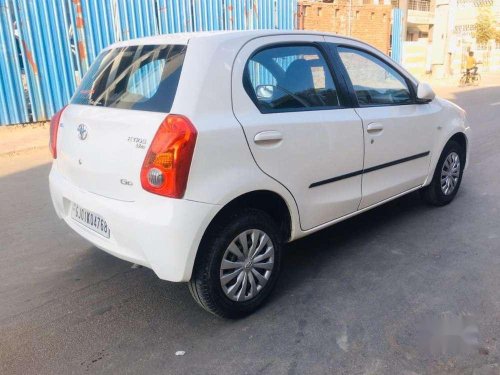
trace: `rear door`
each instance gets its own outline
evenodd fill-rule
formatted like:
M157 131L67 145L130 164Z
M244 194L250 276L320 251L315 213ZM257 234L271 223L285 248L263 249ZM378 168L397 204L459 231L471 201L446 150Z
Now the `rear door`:
M362 185L363 197L359 208L362 209L419 186L423 184L428 174L432 145L438 134L436 119L440 107L432 103L418 103L412 83L397 68L371 51L358 46L338 45L338 59L342 65L353 96L358 105L356 110L363 122L365 148L364 169Z
M186 45L144 45L119 48L103 52L89 70L68 107L63 111L58 136L58 157L55 161L58 169L70 182L87 191L119 200L134 201L141 190L140 170L150 143L172 106L186 49Z
M307 230L353 212L357 209L361 198L361 172L363 165L363 133L361 120L343 95L343 85L334 74L323 46L324 38L320 36L288 35L257 38L246 44L239 53L233 69L233 111L242 126L254 158L262 171L283 184L293 195L298 205L302 230Z

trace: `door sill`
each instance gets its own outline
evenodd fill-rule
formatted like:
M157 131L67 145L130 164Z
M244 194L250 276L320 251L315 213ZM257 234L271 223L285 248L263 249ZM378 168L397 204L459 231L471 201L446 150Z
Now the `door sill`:
M345 220L386 203L393 200L410 193L419 190L424 185L418 185L418 186L410 189L391 197L384 200L376 203L364 208L353 212L349 214L345 215L333 220L304 231L302 231L299 235L294 238L294 240L305 236Z

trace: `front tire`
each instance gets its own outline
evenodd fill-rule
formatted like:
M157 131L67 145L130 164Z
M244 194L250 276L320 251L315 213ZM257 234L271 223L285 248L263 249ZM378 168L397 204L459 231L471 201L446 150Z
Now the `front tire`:
M446 145L441 155L436 167L431 183L426 187L421 190L422 197L429 203L436 206L442 206L451 202L457 194L461 183L465 161L465 150L461 145L454 141L449 141Z
M200 247L192 278L189 284L190 291L196 301L206 310L218 316L225 318L240 318L253 312L263 304L274 288L280 272L281 254L281 238L277 223L267 214L261 210L251 209L243 209L221 221L212 228Z
M481 75L478 73L476 73L475 77L473 79L473 84L474 86L478 86L480 84L481 80Z

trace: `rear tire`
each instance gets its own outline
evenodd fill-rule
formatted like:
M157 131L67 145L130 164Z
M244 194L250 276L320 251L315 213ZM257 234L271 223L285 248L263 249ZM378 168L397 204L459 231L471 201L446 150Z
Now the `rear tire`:
M280 272L281 254L281 238L279 234L279 227L268 214L260 210L252 209L243 209L221 221L212 228L200 247L192 278L189 283L189 289L195 300L206 310L215 315L225 318L239 318L247 315L258 309L266 300L274 288Z
M446 145L441 155L436 167L431 183L421 190L421 195L425 201L434 206L442 206L451 202L457 194L461 183L465 161L465 150L461 145L454 141L449 141Z

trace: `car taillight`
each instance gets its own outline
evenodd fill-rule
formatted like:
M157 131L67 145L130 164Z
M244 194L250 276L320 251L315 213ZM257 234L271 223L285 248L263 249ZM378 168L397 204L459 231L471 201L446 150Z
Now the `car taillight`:
M197 136L197 131L189 119L181 115L171 115L167 116L160 126L150 146L145 158L141 171L141 184L144 189L149 192L174 198L182 198L184 195Z
M55 114L54 115L51 119L50 124L50 131L49 148L52 155L55 160L57 157L57 139L60 120L61 116L63 112L66 107L63 107L62 109Z

